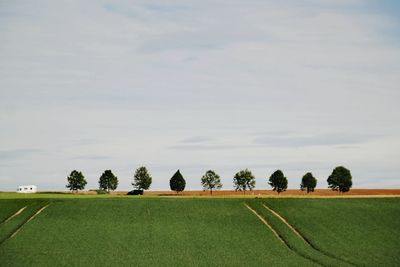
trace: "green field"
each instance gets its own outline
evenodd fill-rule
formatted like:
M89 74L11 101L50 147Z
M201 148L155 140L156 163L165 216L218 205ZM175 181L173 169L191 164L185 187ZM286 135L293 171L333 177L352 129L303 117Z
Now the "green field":
M123 265L140 266L343 266L397 266L400 261L400 198L360 199L255 199L167 198L126 197L46 198L24 197L20 200L13 195L5 195L0 201L0 266L119 266ZM263 205L278 213L301 234L297 234ZM6 221L22 207L26 207L20 214ZM46 205L44 210L28 222L29 218ZM272 230L260 220L259 216L266 220Z

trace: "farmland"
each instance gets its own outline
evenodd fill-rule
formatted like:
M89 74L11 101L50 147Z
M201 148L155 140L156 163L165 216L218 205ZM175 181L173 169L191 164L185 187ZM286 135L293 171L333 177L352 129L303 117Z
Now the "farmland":
M357 266L396 266L400 260L400 246L398 242L400 235L400 198L327 199L277 198L252 199L248 198L200 198L85 196L80 198L50 195L46 198L21 198L7 194L0 202L0 258L2 266L96 266L100 265L171 266ZM286 220L285 224L274 212ZM23 212L11 217L24 208Z

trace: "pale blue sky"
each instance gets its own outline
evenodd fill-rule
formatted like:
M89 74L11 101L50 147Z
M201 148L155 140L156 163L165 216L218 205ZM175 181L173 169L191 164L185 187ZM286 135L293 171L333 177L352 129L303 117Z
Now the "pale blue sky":
M352 171L355 188L400 188L400 87L400 1L344 0L273 1L37 1L0 0L0 190L13 190L20 184L36 184L42 190L64 190L68 173L75 169L82 171L88 180L88 189L97 187L98 178L105 169L111 169L120 178L120 190L129 190L135 168L145 164L153 175L153 189L168 189L169 178L179 168L187 180L187 189L200 189L200 178L206 170L213 169L221 175L225 189L232 189L233 174L243 168L251 168L257 179L256 188L266 189L268 176L278 168L288 176L290 188L298 188L302 174L311 170L319 181L319 187L325 188L327 177L335 166L344 165Z

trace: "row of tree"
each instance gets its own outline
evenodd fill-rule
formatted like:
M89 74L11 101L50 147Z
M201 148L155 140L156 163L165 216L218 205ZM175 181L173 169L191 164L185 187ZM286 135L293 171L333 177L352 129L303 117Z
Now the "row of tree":
M342 166L335 168L327 180L329 188L342 192L348 192L352 186L352 177L350 171ZM234 175L233 181L235 190L244 192L254 189L256 182L255 177L250 170L246 169L240 171ZM136 190L148 190L152 182L152 178L146 167L142 166L135 171L132 184ZM208 170L201 178L201 183L204 190L209 190L211 195L214 190L222 189L222 185L220 177L214 170ZM118 184L118 178L113 174L111 170L107 170L103 172L98 181L100 190L108 192L117 188ZM281 170L276 170L269 178L268 184L272 187L273 191L280 193L287 190L288 181ZM68 183L66 187L73 191L83 190L86 186L87 182L84 176L81 172L75 170L67 177ZM179 170L170 178L170 189L178 193L185 190L186 182ZM313 192L317 184L317 180L310 171L302 177L300 188L302 191Z

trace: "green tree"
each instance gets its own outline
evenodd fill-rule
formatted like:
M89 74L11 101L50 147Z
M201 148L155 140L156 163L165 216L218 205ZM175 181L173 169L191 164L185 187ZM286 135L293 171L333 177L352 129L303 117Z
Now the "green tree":
M334 190L344 193L344 192L348 192L352 186L352 176L349 170L342 166L338 166L333 170L332 174L328 177L327 181L328 183L328 187Z
M307 193L312 192L314 192L314 190L317 184L317 179L313 176L311 172L307 172L302 178L301 185L300 183L300 188L302 191L307 190Z
M118 184L118 178L113 174L111 170L105 170L99 179L99 189L106 190L109 194L110 190L114 190L117 188Z
M269 184L273 189L273 191L277 191L279 195L282 191L286 191L288 183L287 178L286 178L281 170L277 170L270 176L269 180Z
M243 170L241 170L237 173L235 175L233 181L234 183L234 187L236 191L243 191L245 195L246 190L250 190L251 191L255 186L255 182L256 184L255 178L251 171L247 169Z
M84 189L87 182L85 179L84 175L80 172L75 170L73 170L69 176L67 178L68 184L65 186L68 188L72 191L78 192L78 190L82 190Z
M181 174L179 168L170 180L170 187L172 191L176 191L177 193L181 192L185 189L186 183L186 182L182 175Z
M220 177L217 173L212 170L208 170L202 177L201 179L201 183L203 187L204 190L210 190L210 194L212 195L213 188L214 189L220 189L222 188L222 184L220 178Z
M152 182L152 178L146 167L142 166L137 169L136 170L134 176L134 181L132 184L136 189L143 190L147 190L149 189Z

